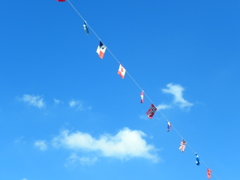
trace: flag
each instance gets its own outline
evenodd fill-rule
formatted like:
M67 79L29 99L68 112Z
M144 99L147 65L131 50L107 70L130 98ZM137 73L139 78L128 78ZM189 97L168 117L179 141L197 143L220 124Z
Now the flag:
M196 165L200 166L198 165L200 165L200 160L198 154L194 154L196 155Z
M118 72L118 73L124 80L125 72L126 74L126 69L120 64Z
M152 119L152 118L157 110L157 108L153 105L155 104L151 104L151 105L149 109L146 114L147 114L150 119Z
M209 180L211 177L211 172L212 172L208 167L207 172L207 176Z
M168 133L172 127L172 125L168 120L167 131Z
M184 151L186 147L186 143L188 143L184 140L182 140L182 142L180 144L179 150L181 150L181 152L185 152Z
M67 0L56 0L59 2L65 2Z
M140 95L141 99L140 103L144 103L144 91L142 91Z
M100 43L96 51L101 59L103 59L104 55L104 54L106 50L107 49L105 45L100 41Z
M85 21L83 25L84 31L85 31L87 35L89 35L89 31L86 23Z

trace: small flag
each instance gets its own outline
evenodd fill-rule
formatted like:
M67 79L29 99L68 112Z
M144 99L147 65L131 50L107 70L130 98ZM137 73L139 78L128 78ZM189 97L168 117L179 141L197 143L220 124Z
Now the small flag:
M126 74L126 69L120 64L118 72L118 73L124 80L125 72Z
M96 51L101 59L103 59L106 49L107 49L105 45L100 41L100 43Z
M195 156L196 154L196 165L198 165L199 167L200 163L200 160L198 154L196 152Z
M207 176L209 180L211 177L211 172L212 172L208 167L207 172Z
M185 152L184 151L186 147L186 143L188 143L184 140L182 140L181 144L180 142L180 147L179 148L181 152Z
M152 119L152 118L157 110L157 108L153 105L155 104L151 104L151 105L149 109L146 114L147 114L150 119Z
M144 91L142 91L140 95L141 99L140 103L144 103Z
M59 2L65 2L67 0L56 0Z
M89 35L89 31L86 23L85 21L83 25L84 31L85 31L87 35Z
M168 120L167 131L168 133L172 127L172 125Z

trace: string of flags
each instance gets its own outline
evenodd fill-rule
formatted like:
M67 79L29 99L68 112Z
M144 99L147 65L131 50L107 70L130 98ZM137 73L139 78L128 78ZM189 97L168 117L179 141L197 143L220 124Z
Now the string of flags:
M103 59L107 48L97 35L92 29L91 26L90 28L94 33L99 40L99 44L96 51L98 55L101 59ZM88 25L87 23L76 9L71 3L69 0L56 0L59 2L66 2L66 1L70 4L80 17L83 21L83 28L87 36L88 34L89 36L89 30ZM152 119L157 110L158 110L154 104L153 102L146 113L146 114L148 117L148 118ZM115 57L112 53L111 53L115 59L116 59L119 64L119 68L117 73L121 76L122 79L124 79L126 72L126 70L122 65ZM179 150L183 153L185 150L187 142L183 139L182 140L180 143L180 145ZM168 131L169 133L173 126L169 120L161 113L163 116L167 121L167 133ZM142 91L140 94L140 103L144 103L144 97L145 93L142 89ZM199 166L200 164L200 159L197 153L195 153L196 159L196 165ZM211 177L212 169L211 171L208 167L207 170L207 178L210 179ZM134 81L136 84L135 80L131 77ZM139 85L137 86L141 89ZM149 97L148 99L151 101ZM176 130L175 127L174 129ZM181 136L179 133L178 134ZM192 150L194 151L193 148ZM218 179L216 176L215 177Z

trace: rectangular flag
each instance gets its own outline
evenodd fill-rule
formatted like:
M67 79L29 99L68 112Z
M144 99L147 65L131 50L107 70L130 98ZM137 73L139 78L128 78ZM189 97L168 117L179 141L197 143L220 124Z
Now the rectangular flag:
M126 74L126 69L120 64L118 72L118 73L124 80L125 72Z
M155 104L151 104L150 108L149 109L146 114L147 114L150 119L152 119L153 116L157 110L157 108L153 105Z
M59 2L65 2L67 0L56 0Z
M105 45L100 41L100 43L96 51L101 59L103 59L106 49L107 49Z
M141 99L140 103L144 103L144 91L142 91L140 95Z

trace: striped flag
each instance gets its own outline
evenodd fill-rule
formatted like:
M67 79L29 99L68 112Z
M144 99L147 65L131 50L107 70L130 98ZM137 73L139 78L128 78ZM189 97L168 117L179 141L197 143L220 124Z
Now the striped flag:
M101 59L103 59L106 49L107 49L105 45L100 41L100 43L96 51Z

